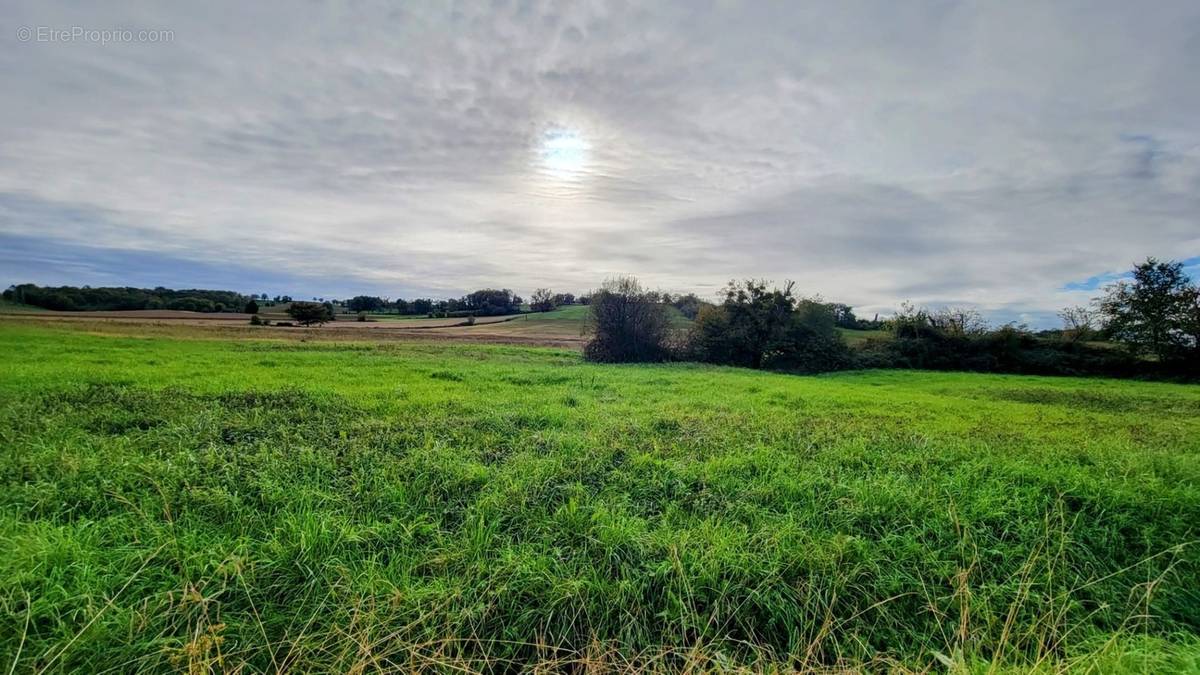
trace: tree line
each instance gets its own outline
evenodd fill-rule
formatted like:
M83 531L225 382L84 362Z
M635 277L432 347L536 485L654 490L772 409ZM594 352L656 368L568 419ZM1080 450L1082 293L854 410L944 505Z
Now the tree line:
M410 299L398 298L394 300L378 296L358 295L346 301L346 308L353 313L395 313L401 315L424 315L434 318L465 316L491 316L513 314L523 311L524 299L509 289L481 289L461 297L446 299L420 298ZM569 293L553 293L550 289L538 288L529 299L529 310L535 312L546 312L564 305L587 304L588 296Z
M73 286L41 287L34 284L21 284L8 287L3 293L3 298L7 301L60 311L114 311L160 309L205 312L241 312L249 301L247 296L231 291L196 289L175 290L159 287L152 289L143 289L128 287L107 287Z
M1149 259L1134 267L1128 278L1110 285L1089 306L1066 308L1061 313L1063 329L1036 333L1019 324L991 327L977 310L948 308L933 310L905 304L893 318L862 321L847 306L798 295L791 281L779 288L761 280L730 281L715 304L701 303L688 329L673 328L668 315L669 296L646 290L633 277L610 280L592 295L589 321L592 334L584 355L595 362L622 362L679 360L810 373L852 368L911 368L1036 374L1200 378L1200 289L1184 272L1182 263ZM851 348L838 328L872 328L887 332L883 338L867 338Z

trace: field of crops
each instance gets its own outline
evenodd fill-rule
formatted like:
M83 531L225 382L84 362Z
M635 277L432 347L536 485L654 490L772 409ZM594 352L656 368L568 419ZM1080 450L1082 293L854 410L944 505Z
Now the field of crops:
M11 672L251 672L498 671L522 668L672 671L862 668L946 672L1196 672L1200 655L1200 387L1164 383L894 371L803 377L686 364L617 366L586 364L574 350L428 341L310 341L223 337L186 327L148 336L123 325L92 332L86 325L10 319L0 325L0 666Z

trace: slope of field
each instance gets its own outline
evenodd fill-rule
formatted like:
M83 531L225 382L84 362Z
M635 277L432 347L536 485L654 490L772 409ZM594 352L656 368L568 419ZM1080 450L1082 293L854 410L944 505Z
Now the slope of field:
M761 670L864 665L870 669L1013 671L1185 672L1200 663L1200 389L1172 384L892 371L800 377L694 365L604 366L584 363L574 351L456 343L212 340L213 328L195 327L204 338L92 334L76 324L0 323L0 500L0 666L18 672L506 671L539 664L548 669Z

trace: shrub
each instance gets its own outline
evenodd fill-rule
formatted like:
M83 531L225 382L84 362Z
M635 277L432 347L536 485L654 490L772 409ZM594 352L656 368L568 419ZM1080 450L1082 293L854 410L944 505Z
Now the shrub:
M602 362L649 362L666 360L671 353L668 345L669 321L665 308L632 277L621 277L608 281L590 296L589 328L593 335L583 351L588 360Z
M250 324L255 326L259 326L263 325L263 321L257 314L253 314L249 322Z
M290 316L302 325L307 326L315 324L319 325L333 320L332 311L328 305L315 302L293 302L289 307L287 311Z
M360 311L357 313L356 320L358 322L367 322L367 313L364 311Z
M851 355L835 326L835 318L831 306L816 300L795 300L790 282L782 289L768 289L765 281L747 280L743 282L732 282L726 287L724 302L718 306L702 306L689 334L687 352L690 357L705 362L756 368L770 368L814 372L844 368L852 364Z

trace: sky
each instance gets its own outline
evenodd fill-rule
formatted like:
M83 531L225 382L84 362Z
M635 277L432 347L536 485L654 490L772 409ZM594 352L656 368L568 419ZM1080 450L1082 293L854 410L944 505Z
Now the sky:
M860 315L889 312L900 304L974 306L993 319L1051 326L1058 308L1083 302L1145 256L1184 260L1200 278L1200 8L1196 0L1091 1L597 2L498 0L491 2L0 2L0 283L206 287L307 297L460 295L479 286L582 292L615 275L633 274L650 287L711 297L731 278L794 279L800 292L854 305Z

